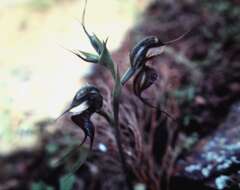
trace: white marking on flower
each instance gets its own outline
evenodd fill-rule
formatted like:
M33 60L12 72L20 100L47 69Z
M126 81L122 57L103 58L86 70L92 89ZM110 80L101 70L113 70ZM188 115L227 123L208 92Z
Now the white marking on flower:
M70 111L71 113L78 114L82 113L84 111L90 107L88 106L87 101L84 101L84 102L75 107L73 107Z

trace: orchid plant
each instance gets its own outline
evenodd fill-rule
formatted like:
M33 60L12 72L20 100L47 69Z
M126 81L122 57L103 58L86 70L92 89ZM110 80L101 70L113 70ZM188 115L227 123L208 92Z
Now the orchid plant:
M119 106L122 89L129 80L133 77L133 93L145 104L153 108L156 108L142 96L143 91L144 91L154 84L154 83L158 78L158 72L147 63L161 54L149 55L148 53L150 49L163 47L179 39L180 38L164 43L156 36L148 36L134 46L130 53L130 65L126 72L122 76L119 72L118 66L113 60L107 47L107 40L101 41L94 33L90 34L87 30L84 22L85 18L86 2L85 4L82 19L82 27L95 52L93 53L77 50L69 50L84 61L100 65L106 68L110 72L114 82L114 86L112 92L112 113L105 112L102 108L103 102L103 98L98 88L92 85L88 85L80 89L76 94L69 109L66 112L76 108L86 102L87 107L84 111L74 114L71 119L75 123L85 132L85 136L80 145L84 144L87 137L90 137L90 149L92 149L94 138L94 125L90 119L92 114L96 113L104 117L115 130L115 136L123 170L125 174L127 184L129 189L133 189L131 182L127 176L127 165L121 141L121 134L119 126ZM166 111L160 110L170 117L171 117Z

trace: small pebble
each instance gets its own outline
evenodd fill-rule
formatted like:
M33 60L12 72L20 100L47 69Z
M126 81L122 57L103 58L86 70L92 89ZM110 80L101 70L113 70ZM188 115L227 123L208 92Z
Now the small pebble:
M228 185L229 180L230 182L230 178L228 176L222 175L220 176L215 179L215 183L218 190L221 190L227 187Z
M101 143L99 143L98 146L99 150L103 152L107 152L107 148L105 144Z

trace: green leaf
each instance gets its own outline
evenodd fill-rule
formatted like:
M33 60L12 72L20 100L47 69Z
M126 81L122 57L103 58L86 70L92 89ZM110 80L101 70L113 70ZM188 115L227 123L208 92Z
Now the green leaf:
M90 150L84 147L81 147L78 153L79 157L78 155L78 159L74 164L69 170L69 172L73 174L74 173L85 163L88 157L90 152L88 151Z
M72 190L75 182L76 181L76 177L74 175L70 175L70 177L68 174L63 176L60 178L60 190Z
M100 39L94 34L92 35L90 35L86 29L84 24L82 24L83 29L89 40L92 46L99 55L100 55L103 50L104 46Z
M91 40L90 41L92 45L99 55L100 55L104 48L104 45L98 37L94 34L91 36Z
M99 61L99 56L98 56L94 54L78 50L76 51L71 51L71 52L83 60L87 62L96 63L96 65Z
M90 151L86 148L80 145L72 145L68 147L63 151L63 153L58 160L53 160L50 164L51 167L55 168L66 162L67 162L67 160L71 159L73 155L79 154L79 158L76 164L70 169L74 174L73 170L78 169L86 160L88 156L89 152Z
M54 190L54 188L50 186L49 186L43 182L36 182L31 185L31 190Z
M72 189L76 178L75 178L74 174L85 162L89 154L89 150L86 148L81 148L81 152L79 152L79 156L78 159L73 166L69 169L69 173L65 175L62 178L61 176L60 183L60 190L70 190Z
M103 41L103 51L101 53L99 61L99 64L104 66L109 69L114 79L116 79L116 77L114 63L110 54L106 46L107 42L107 39L104 43Z
M102 42L101 41L95 34L91 35L90 35L85 26L85 16L86 12L87 0L85 0L85 3L82 16L82 26L85 33L87 35L90 42L93 47L99 55L100 55L103 50L103 46L104 47Z
M63 149L63 153L64 154L60 155L60 158L56 160L52 160L50 163L50 166L54 168L58 167L59 166L65 162L72 157L75 152L76 154L76 147L72 146L67 147L64 151Z
M114 79L115 79L115 70L113 61L108 50L106 46L107 40L104 42L103 42L94 34L90 35L85 26L85 16L86 12L87 0L85 0L85 3L82 16L82 25L83 29L89 40L92 46L96 51L100 57L98 61L98 63L104 66L109 69ZM86 53L84 56L90 60L90 59L92 60L88 62L90 62L97 59L95 58L97 57L92 57L92 55L89 57ZM84 59L81 54L81 56L77 55L84 60ZM81 52L80 52L80 53L84 54Z

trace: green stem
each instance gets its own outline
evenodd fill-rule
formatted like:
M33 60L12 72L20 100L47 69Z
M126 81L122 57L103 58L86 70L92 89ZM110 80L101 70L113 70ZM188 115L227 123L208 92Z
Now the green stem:
M120 130L119 121L119 98L121 94L121 85L117 87L117 83L116 86L114 90L113 99L113 115L114 121L113 126L115 130L115 135L117 144L120 157L120 160L122 165L122 169L124 173L127 184L129 190L133 190L133 187L131 181L128 177L128 170L126 160L123 149L122 144L121 134Z
M97 113L103 117L104 117L107 122L113 127L115 131L115 135L117 146L119 153L122 169L125 176L125 179L129 190L133 190L133 187L131 182L128 177L128 172L126 160L123 149L122 144L121 134L119 126L119 99L121 91L121 88L120 88L118 93L112 93L114 94L113 99L113 105L112 103L113 109L113 115L111 115L102 110L99 110ZM115 92L116 88L115 87L114 92Z

